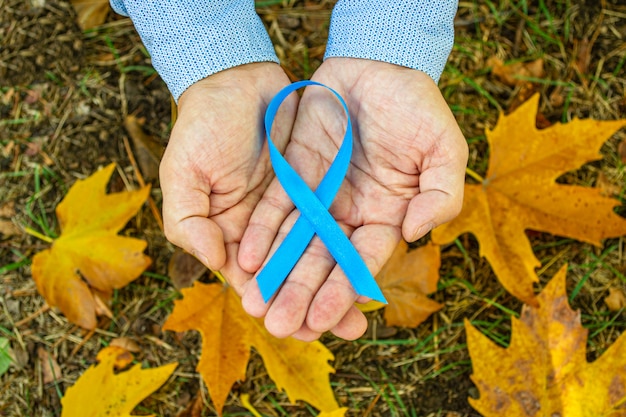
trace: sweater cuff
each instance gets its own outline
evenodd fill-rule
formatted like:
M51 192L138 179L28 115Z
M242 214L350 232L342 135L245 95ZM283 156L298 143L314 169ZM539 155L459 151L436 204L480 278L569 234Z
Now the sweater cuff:
M386 62L423 71L437 83L440 77L453 45L454 39L454 19L458 5L458 0L339 0L335 6L331 18L327 48L324 58L337 57L361 58Z
M151 56L153 66L167 85L175 100L192 84L212 74L237 66L254 62L279 62L268 34L261 20L256 12L253 0L156 1L134 0L110 0L114 10L131 18L144 44Z

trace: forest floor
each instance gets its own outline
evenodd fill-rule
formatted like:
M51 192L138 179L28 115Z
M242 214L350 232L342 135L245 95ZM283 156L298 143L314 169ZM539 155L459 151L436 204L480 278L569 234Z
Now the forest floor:
M176 248L167 242L152 211L146 205L122 232L146 240L153 264L145 274L115 294L112 307L113 319L101 318L97 331L89 333L73 325L39 297L29 269L33 255L50 245L26 232L27 227L49 236L59 232L54 210L73 182L114 161L119 166L108 189L115 191L138 187L137 169L130 158L140 159L124 123L130 114L140 118L143 131L165 146L172 126L173 108L168 90L151 66L149 57L129 19L110 12L106 23L97 29L80 31L72 5L58 0L0 0L0 337L8 338L17 361L0 379L0 416L60 416L60 396L95 359L97 352L117 337L130 338L138 347L137 360L151 367L176 361L180 363L173 377L134 411L138 414L176 416L199 394L206 405L203 415L216 415L196 368L200 350L200 337L195 331L180 335L160 330L179 293L168 276L168 264ZM538 123L541 127L578 118L617 119L626 116L626 6L622 0L542 0L473 1L459 2L455 45L439 85L470 145L469 168L484 176L490 154L484 130L493 128L500 114L509 112L535 92L541 93ZM472 371L463 325L465 317L504 347L510 340L510 316L519 313L522 305L501 287L470 234L443 249L439 289L432 297L445 307L417 328L386 328L380 311L369 313L370 329L364 337L351 343L326 335L321 340L334 354L332 382L339 403L349 408L349 416L478 416L466 399L479 395L470 378ZM624 238L609 239L600 247L528 230L534 252L543 265L539 270L540 289L564 263L568 263L568 290L577 290L571 307L581 310L583 325L589 329L588 360L596 359L626 328L626 312L609 312L604 301L610 287L625 288L626 263ZM267 26L284 68L293 80L309 78L322 60L333 1L257 1L258 11ZM224 411L227 416L250 415L240 403L239 393L248 393L257 410L267 416L311 416L315 411L301 403L292 406L268 376L258 355L253 354L246 380L234 386ZM618 155L618 145L626 136L622 129L602 147L603 159L562 176L558 182L588 186L611 186L622 203L626 202L625 168ZM496 74L497 60L527 64L542 58L543 72L508 80ZM59 366L60 377L54 382L43 383L41 357L51 357ZM153 185L152 198L160 205L158 179L151 163L140 160L145 179ZM206 282L216 279L207 271L199 279Z

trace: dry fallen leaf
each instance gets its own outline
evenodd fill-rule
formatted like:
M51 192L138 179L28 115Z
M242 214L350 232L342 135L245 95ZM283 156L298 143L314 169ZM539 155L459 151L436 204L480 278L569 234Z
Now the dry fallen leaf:
M141 352L141 347L137 343L137 342L132 339L128 337L118 337L110 340L109 346L114 346L119 347L129 352L136 353Z
M198 259L184 250L177 248L171 258L168 264L168 276L171 280L174 287L178 290L189 287L208 270Z
M197 368L206 384L217 413L221 415L224 404L232 385L237 381L244 380L251 347L254 347L263 359L267 371L279 390L284 390L292 403L302 399L322 411L333 411L339 408L330 385L329 374L335 370L327 363L334 357L319 341L305 343L292 338L278 339L270 335L265 329L262 320L251 317L243 310L240 299L230 287L219 284L204 284L196 281L192 288L182 289L183 299L175 302L173 312L164 324L163 329L177 331L198 330L202 336L202 352Z
M602 196L606 197L619 196L622 187L621 187L613 182L601 171L598 174L596 181L596 186L600 191Z
M12 221L8 220L0 219L0 239L5 238L7 238L20 234L21 232L20 228L15 225Z
M572 65L573 67L579 75L583 76L583 82L586 84L584 77L588 72L589 66L591 62L591 54L593 46L594 40L589 40L586 36L582 39L574 39L575 54L576 58Z
M487 60L487 66L492 67L492 73L501 81L507 85L512 86L520 85L528 82L528 78L544 78L543 60L542 58L533 61L525 62L515 62L506 64L497 57L493 57Z
M135 279L150 265L151 259L142 253L147 245L145 241L127 237L117 236L117 232L132 218L148 196L149 186L136 191L107 194L105 188L116 165L111 164L86 179L77 181L71 188L56 210L62 234L53 243L51 248L37 253L32 262L32 274L39 292L50 306L58 307L70 321L86 329L94 329L96 325L96 311L104 312L102 304L94 298L94 294L102 300L109 298L113 290L123 287Z
M175 417L202 417L202 411L204 408L203 398L202 394L199 390L195 397L188 402L183 410L181 410Z
M426 296L436 291L439 278L440 256L440 248L431 242L419 248L410 251L407 242L401 241L390 258L382 269L377 275L376 279L388 301L384 314L386 324L390 326L416 327L424 321L434 312L444 307Z
M13 201L8 201L0 203L0 217L3 217L9 219L16 215L15 206L15 201L11 200Z
M77 14L77 23L82 30L90 29L102 25L105 21L110 8L109 0L70 0Z
M626 307L626 296L623 290L616 288L609 288L609 295L604 299L605 303L610 311L618 311Z
M431 239L440 246L451 242L459 235L470 232L476 236L480 246L480 254L486 257L503 286L512 294L528 304L534 303L533 283L538 281L534 269L542 264L535 256L525 231L529 229L572 238L600 246L602 239L626 234L626 220L613 212L613 207L620 204L618 200L602 197L600 190L588 187L558 184L554 181L564 173L576 169L587 162L601 158L598 152L604 141L626 124L626 120L604 121L575 119L567 124L556 124L540 131L534 126L539 97L536 95L510 115L501 117L494 129L486 132L490 147L490 157L487 175L479 185L466 184L462 213L451 222L433 230Z
M20 229L12 220L16 214L14 201L9 201L0 203L0 239L4 238L8 238L16 235L21 233Z
M552 279L537 298L537 308L524 305L520 319L512 317L512 333L510 346L504 349L492 342L466 320L465 325L473 372L471 379L479 387L480 399L469 398L470 404L484 417L577 416L626 416L626 334L622 334L598 359L591 363L586 361L586 346L588 331L581 326L580 312L574 312L568 305L565 283L566 265Z
M618 154L622 163L626 164L626 138L621 140L618 146Z
M42 382L45 384L61 380L62 378L61 370L59 365L55 358L46 350L41 346L37 348L37 354L42 375Z
M132 409L166 382L178 364L174 363L151 369L141 369L141 364L136 364L126 371L114 372L114 370L121 367L115 364L128 364L129 353L120 347L106 347L99 352L97 357L99 364L90 366L79 378L73 386L68 389L61 401L62 407L62 417L90 416L95 417L115 416L120 417L130 417Z
M492 74L498 79L505 84L512 87L516 87L516 92L509 104L509 112L517 108L532 96L539 90L539 85L535 80L544 78L545 74L543 65L544 61L540 58L534 61L522 62L505 63L496 57L491 57L486 64L492 68Z
M136 159L138 163L144 178L148 181L154 181L158 179L159 165L164 152L164 148L158 139L146 134L143 129L144 120L129 114L124 121L124 125L132 141Z

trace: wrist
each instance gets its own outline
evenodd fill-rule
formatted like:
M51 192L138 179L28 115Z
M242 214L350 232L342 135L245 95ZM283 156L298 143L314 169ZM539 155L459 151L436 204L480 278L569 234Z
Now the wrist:
M286 80L286 76L280 66L273 62L260 62L256 63L249 63L233 67L216 73L203 78L190 85L180 96L178 102L179 112L182 112L187 103L199 100L206 100L207 93L219 89L232 93L236 91L242 90L250 92L268 84L268 80L271 82L280 81L283 76Z

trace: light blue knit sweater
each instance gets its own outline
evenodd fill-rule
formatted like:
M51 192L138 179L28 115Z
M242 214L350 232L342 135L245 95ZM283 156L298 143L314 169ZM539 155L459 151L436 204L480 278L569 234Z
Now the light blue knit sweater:
M152 64L163 79L176 100L190 85L207 76L232 67L252 62L279 61L262 22L255 11L254 0L171 0L167 1L135 0L111 0L111 5L116 12L130 17L152 58ZM453 21L459 0L339 0L333 9L325 57L346 57L363 58L387 62L423 71L437 83L453 44Z

